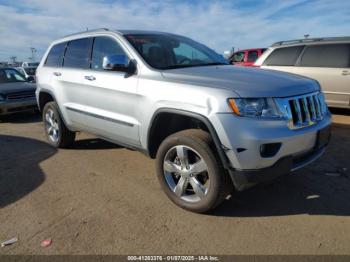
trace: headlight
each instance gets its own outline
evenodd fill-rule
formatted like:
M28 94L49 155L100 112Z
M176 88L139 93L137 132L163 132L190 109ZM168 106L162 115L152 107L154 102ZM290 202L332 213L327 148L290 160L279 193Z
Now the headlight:
M259 118L272 118L274 119L283 117L282 113L281 113L276 104L273 98L232 98L228 100L230 107L236 115L244 117Z

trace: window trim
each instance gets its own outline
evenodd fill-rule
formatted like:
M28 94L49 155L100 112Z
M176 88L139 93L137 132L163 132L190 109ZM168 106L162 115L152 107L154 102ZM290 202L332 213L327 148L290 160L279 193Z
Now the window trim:
M68 46L68 42L85 38L93 38L93 45L95 38L100 37L106 37L110 38L116 42L122 49L129 60L135 60L134 56L137 56L142 62L143 65L144 63L147 67L147 64L143 59L142 57L138 55L136 51L134 51L133 47L128 45L128 41L126 40L123 35L112 35L104 32L102 33L98 33L91 35L87 36L83 36L70 39L62 39L57 41L56 43L52 44L47 52L45 59L45 61L42 66L45 67L57 68L61 68L64 69L63 65L66 54L67 46ZM60 66L50 66L46 65L46 62L48 58L50 52L54 46L58 45L65 43L64 51L63 54L62 58L62 62ZM91 57L90 60L90 67L88 68L81 68L65 67L71 69L87 70L102 71L108 73L118 73L118 71L111 71L100 69L95 69L91 68ZM92 54L93 46L92 44L91 52L90 56L92 57ZM136 63L136 66L139 67L138 63ZM125 43L123 42L123 37L124 39ZM136 54L133 53L135 52ZM137 72L139 71L138 69Z
M340 42L342 43L321 43L305 45L299 57L295 66L303 68L328 68L339 69L343 69L344 67L331 67L309 66L305 66L301 65L301 60L303 56L306 51L307 47L325 45L335 45L339 44L348 45L349 51L350 49L350 43L346 42L344 43ZM348 67L345 67L346 68L350 68L350 56L349 54L348 61Z
M126 56L127 56L129 60L133 60L133 58L131 58L129 54L125 49L123 45L119 42L119 39L117 39L114 37L110 35L95 35L91 37L93 37L93 41L91 50L90 59L90 67L87 69L99 72L103 71L104 72L109 72L118 73L118 71L116 71L104 70L103 68L99 69L91 68L92 64L92 60L93 52L94 47L95 39L99 37L109 38L111 39L118 44L123 51ZM121 73L123 73L122 71Z
M44 64L43 62L43 67L61 68L63 67L64 55L65 57L65 55L68 41L61 41L63 42L59 42L55 44L53 44L47 53L45 60ZM52 49L56 46L60 45L61 44L65 44L63 53L62 58L61 64L60 66L56 66L48 65L46 64L51 51L52 51Z
M88 37L83 37L70 40L67 41L66 44L61 67L63 68L76 69L83 70L90 69L91 65L91 57L93 45L94 40L94 36L86 36ZM89 49L88 58L89 58L88 67L82 67L66 66L65 68L64 64L67 50L70 42L81 40L83 40L84 39L91 39L91 44Z
M299 63L301 58L301 55L304 53L306 45L304 44L305 45L300 45L290 46L274 48L271 52L265 59L262 65L262 66L273 67L291 67L298 66ZM296 47L299 47L302 46L302 50L300 51L299 55L295 61L294 65L267 65L266 62L268 59L276 50L281 49Z

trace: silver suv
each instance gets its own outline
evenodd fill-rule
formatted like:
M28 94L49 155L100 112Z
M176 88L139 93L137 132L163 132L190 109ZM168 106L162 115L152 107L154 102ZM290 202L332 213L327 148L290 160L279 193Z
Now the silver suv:
M206 212L214 208L235 190L239 191L254 185L294 171L310 163L322 155L329 140L331 118L318 83L313 80L288 74L248 68L232 67L219 55L209 48L186 37L167 33L140 31L113 31L102 29L68 36L53 42L44 56L37 70L37 102L42 111L45 130L49 143L56 147L67 147L73 143L76 131L85 131L129 148L138 150L156 159L156 171L162 188L172 201L183 208L196 212Z
M317 80L320 84L325 96L327 104L332 107L345 108L350 108L350 37L333 37L331 38L313 38L278 42L272 45L255 63L255 65L265 69L270 69L297 74Z

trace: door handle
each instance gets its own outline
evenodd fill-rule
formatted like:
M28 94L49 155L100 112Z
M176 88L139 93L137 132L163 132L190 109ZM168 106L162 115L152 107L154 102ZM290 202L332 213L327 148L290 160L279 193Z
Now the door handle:
M58 76L60 76L63 75L59 72L53 72L53 75Z
M347 70L343 70L342 73L342 75L350 75L350 72Z
M84 77L86 80L93 81L97 79L93 76L86 76Z

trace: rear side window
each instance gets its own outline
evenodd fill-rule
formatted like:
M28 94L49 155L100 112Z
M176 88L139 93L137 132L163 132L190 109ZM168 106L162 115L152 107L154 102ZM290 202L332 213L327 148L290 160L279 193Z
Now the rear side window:
M92 38L82 38L84 39L72 40L74 41L69 41L67 46L66 53L65 53L63 66L65 67L82 68L89 68L90 66L90 61L92 42Z
M105 56L114 55L123 55L125 54L123 50L117 42L113 39L109 37L96 37L94 41L93 48L91 66L92 69L102 69L102 65L103 59Z
M302 50L303 50L304 46L296 46L294 47L288 47L275 49L266 60L265 59L264 65L277 66L294 66Z
M62 67L63 57L66 45L66 42L65 42L53 46L50 51L45 62L45 65L47 66L58 67Z
M249 61L247 62L255 62L257 60L258 56L258 52L256 51L249 51L247 60Z
M309 67L322 67L341 68L345 68L349 67L350 57L350 45L346 44L332 44L328 45L315 45L307 46L304 52L300 62L300 66Z

